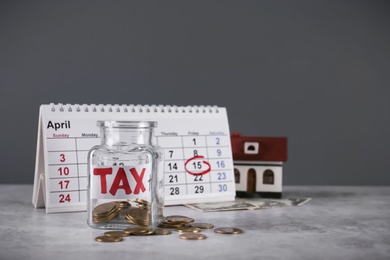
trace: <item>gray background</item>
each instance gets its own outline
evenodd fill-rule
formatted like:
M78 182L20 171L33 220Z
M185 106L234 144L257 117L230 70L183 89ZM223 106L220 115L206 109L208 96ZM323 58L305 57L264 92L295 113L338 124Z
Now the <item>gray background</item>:
M390 1L184 1L0 1L0 115L1 183L33 183L39 104L52 103L154 104L187 105L216 105L228 107L230 130L251 136L287 136L289 143L289 158L284 168L284 184L321 185L389 185L390 109Z

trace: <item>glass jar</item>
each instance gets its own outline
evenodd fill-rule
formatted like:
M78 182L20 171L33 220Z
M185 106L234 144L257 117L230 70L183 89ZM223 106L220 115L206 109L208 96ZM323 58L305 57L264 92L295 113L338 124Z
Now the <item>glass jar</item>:
M88 198L87 203L88 225L94 228L109 229L123 229L136 226L157 227L163 218L164 195L163 166L163 150L158 146L152 144L154 131L157 122L141 121L98 121L97 124L100 128L101 134L101 144L92 148L88 155Z

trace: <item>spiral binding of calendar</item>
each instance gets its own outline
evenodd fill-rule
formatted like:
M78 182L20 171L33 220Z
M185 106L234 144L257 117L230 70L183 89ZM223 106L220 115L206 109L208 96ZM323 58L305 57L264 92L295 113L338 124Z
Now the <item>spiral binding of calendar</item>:
M120 105L116 104L112 105L108 104L67 104L57 103L59 104L50 103L50 107L52 112L58 111L61 112L117 112L140 113L203 113L219 113L219 106L198 106L196 105L192 106L158 105Z

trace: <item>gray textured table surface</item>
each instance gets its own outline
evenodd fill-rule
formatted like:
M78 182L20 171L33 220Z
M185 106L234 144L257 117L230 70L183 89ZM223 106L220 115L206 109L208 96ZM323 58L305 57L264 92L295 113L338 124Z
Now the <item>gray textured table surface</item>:
M339 259L390 259L390 187L313 187L301 186L285 187L284 197L312 197L310 202L298 207L291 206L259 210L203 213L183 206L171 206L164 209L164 215L181 214L195 218L199 222L210 222L217 226L232 226L241 228L246 232L239 235L219 235L210 230L203 232L209 238L201 241L188 241L179 239L178 234L163 236L126 237L122 243L100 243L93 241L96 236L102 234L103 230L96 230L86 226L86 212L72 213L46 214L43 209L35 209L31 204L32 185L0 185L0 260L17 259L89 259L180 259Z

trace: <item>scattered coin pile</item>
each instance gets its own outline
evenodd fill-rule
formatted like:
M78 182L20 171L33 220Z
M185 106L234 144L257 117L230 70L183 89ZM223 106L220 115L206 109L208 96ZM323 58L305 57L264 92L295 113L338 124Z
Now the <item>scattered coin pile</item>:
M147 201L142 199L136 198L137 199L126 201L116 201L104 203L97 206L93 209L92 214L92 219L95 224L107 223L117 219L121 212L125 212L125 218L127 222L136 225L142 226L146 226L150 225L150 203ZM132 207L130 202L134 202L137 207Z
M210 223L198 223L192 218L186 216L176 215L167 216L159 225L158 228L148 228L146 223L139 220L145 219L144 212L140 213L142 208L130 208L132 209L138 209L133 212L133 210L128 210L126 214L126 218L128 222L139 226L116 231L108 231L104 233L104 235L96 237L96 242L118 242L123 241L123 238L129 236L161 235L168 235L175 231L179 233L179 238L186 240L203 240L207 238L206 235L201 233L202 230L214 228L214 225ZM230 227L220 227L213 230L217 234L237 234L244 233L242 229ZM108 205L107 208L111 208Z

